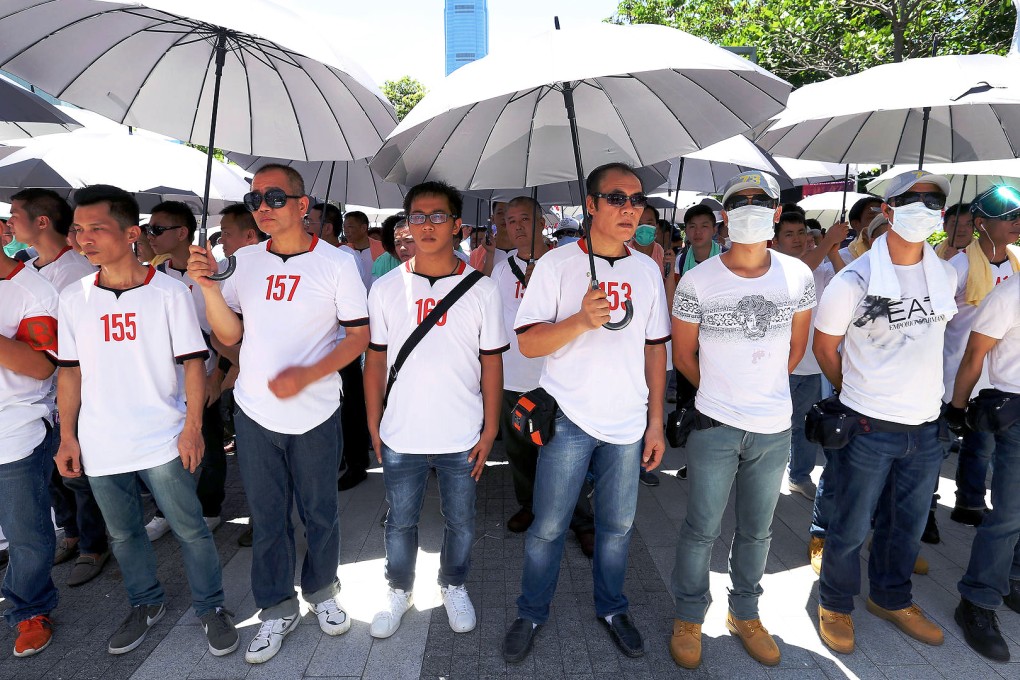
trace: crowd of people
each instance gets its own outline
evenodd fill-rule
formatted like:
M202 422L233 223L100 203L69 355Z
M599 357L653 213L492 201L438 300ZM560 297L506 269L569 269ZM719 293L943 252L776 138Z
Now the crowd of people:
M50 645L59 593L51 566L74 559L66 586L79 586L100 574L112 553L120 568L130 610L107 644L111 655L132 652L167 611L151 542L172 531L211 655L227 655L242 643L225 601L213 532L221 521L228 447L234 447L250 511L251 585L260 623L244 654L250 664L270 661L299 622L303 598L327 635L342 635L352 624L339 599L339 493L364 481L371 456L381 465L388 507L384 533L387 594L369 628L373 638L392 637L413 602L419 524L430 471L437 475L444 528L438 583L453 632L474 630L477 614L465 585L471 567L477 484L496 440L503 439L519 510L506 520L508 530L526 534L517 614L500 645L507 662L523 661L550 616L568 529L592 561L594 614L624 655L641 656L646 648L623 591L640 484L654 485L668 438L685 447L688 496L671 582L676 616L669 648L678 666L694 669L702 662L701 628L710 605L710 557L732 489L737 522L730 550L726 625L756 661L775 666L782 658L758 611L774 513L782 485L814 502L808 555L819 580L818 632L823 643L840 654L855 651L854 599L861 591L860 552L869 545L867 610L923 643L941 645L944 633L913 601L911 575L928 570L919 545L940 540L933 507L943 457L959 450L954 520L978 527L954 616L969 646L997 662L1010 659L995 613L1003 603L1020 614L1020 502L1013 490L1020 479L1020 280L1015 243L1020 237L1020 191L1000 185L948 210L949 179L917 170L895 177L883 197L867 196L824 232L795 205L782 205L777 180L764 172L745 172L726 183L719 205L695 204L683 214L682 237L648 205L641 180L629 166L612 162L587 176L583 223L548 224L541 205L527 195L492 205L494 231L463 227L461 193L440 181L410 188L401 212L374 229L366 215L309 200L301 176L287 165L267 164L255 173L243 203L223 210L218 245L235 268L195 244L195 216L183 203L160 203L143 227L132 194L105 184L80 189L72 206L48 189L25 189L14 195L8 229L27 250L0 258L0 524L11 545L2 591L18 657L35 655ZM308 543L295 590L295 505ZM943 229L948 236L936 250L927 240ZM825 461L817 486L810 477L818 461ZM992 509L984 504L990 466ZM145 523L147 496L158 509Z

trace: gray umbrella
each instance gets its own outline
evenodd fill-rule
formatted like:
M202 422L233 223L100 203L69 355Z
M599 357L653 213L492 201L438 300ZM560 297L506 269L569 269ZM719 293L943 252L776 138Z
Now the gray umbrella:
M0 140L14 140L68 131L82 127L78 122L38 96L0 76Z

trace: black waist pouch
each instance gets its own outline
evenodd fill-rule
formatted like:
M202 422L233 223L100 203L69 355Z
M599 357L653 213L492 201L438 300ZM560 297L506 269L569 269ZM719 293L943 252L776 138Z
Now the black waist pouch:
M666 430L666 437L670 446L676 448L685 448L690 433L695 429L697 415L694 396L692 395L682 404L678 403L677 408L667 415Z
M859 414L847 407L839 401L838 395L834 395L814 404L805 416L805 436L808 441L815 443L827 449L837 449L845 447L857 432Z
M514 407L511 416L512 427L517 435L537 446L543 446L549 443L555 434L555 420L557 409L557 401L543 388L537 388L521 395Z
M977 397L973 398L969 403L966 415L966 423L973 431L994 433L1004 431L1020 420L1020 395L991 388L980 390Z

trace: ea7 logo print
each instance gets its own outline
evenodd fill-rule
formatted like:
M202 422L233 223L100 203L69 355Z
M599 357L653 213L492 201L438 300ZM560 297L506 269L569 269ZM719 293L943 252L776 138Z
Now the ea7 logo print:
M761 295L749 295L740 299L733 313L734 317L741 326L745 336L749 339L759 339L765 337L770 327L772 321L779 313L778 307L772 302L767 300Z

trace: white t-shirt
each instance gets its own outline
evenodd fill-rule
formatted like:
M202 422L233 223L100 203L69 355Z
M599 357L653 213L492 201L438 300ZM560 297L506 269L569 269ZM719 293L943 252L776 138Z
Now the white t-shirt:
M813 352L813 323L818 310L816 306L812 311L812 329L810 333L804 357L794 370L792 375L803 376L821 374L821 369ZM820 298L829 281L834 277L835 272L830 262L824 261L812 272L815 286L816 299Z
M1005 283L995 288L982 302L973 321L973 331L999 340L989 353L986 367L988 374L990 386L1000 390L1020 395L1020 277L1012 277ZM978 392L977 386L971 396L976 396Z
M839 250L838 253L841 259L845 265L848 265L856 259L848 247L844 247Z
M498 291L490 279L484 277L472 286L426 334L405 361L393 386L380 426L380 438L395 452L413 454L441 454L468 451L478 442L483 423L480 354L501 354L509 348ZM461 261L455 273L435 280L412 272L409 261L380 278L370 291L371 350L387 353L387 367L392 365L408 337L435 306L473 270Z
M339 246L339 248L348 252L354 257L357 265L359 274L367 291L373 283L372 276L373 259L371 253L371 248L366 248L360 251L347 244Z
M211 374L216 367L217 361L217 356L211 345L212 330L207 318L205 299L200 289L186 271L173 268L170 260L166 260L155 267L159 271L187 286L194 302L198 324L203 334L210 356L206 363L206 369L207 375ZM225 263L218 268L222 271L225 267Z
M353 256L312 236L311 248L305 253L282 256L271 252L272 240L240 248L236 253L235 273L221 284L222 293L229 307L242 316L245 332L240 351L240 372L234 388L235 402L251 418L266 429L283 434L302 434L321 424L339 408L342 384L338 372L330 373L292 397L280 399L269 390L268 383L287 367L312 365L330 353L338 343L339 326L354 327L368 325L368 315L365 288Z
M870 251L836 274L821 299L815 320L815 329L833 336L844 336L842 359L843 381L840 402L867 416L907 425L917 425L935 420L940 415L942 392L942 356L946 323L952 315L935 315L928 294L922 263L908 266L894 266L902 291L901 300L886 306L866 298L872 263ZM948 262L940 260L950 286L956 283L956 273Z
M944 391L943 400L949 402L952 398L956 375L962 360L978 308L966 302L966 290L969 271L969 260L966 252L960 252L948 261L957 272L956 300L959 312L949 321L946 330L943 357L943 375ZM992 270L992 277L995 287L1014 273L1011 264L1008 259L998 265L988 263ZM988 367L986 362L973 394L991 385L988 376ZM979 247L976 243L973 247Z
M80 367L82 383L78 433L84 471L90 476L102 476L154 468L178 457L177 441L184 425L186 411L184 386L176 366L191 358L206 359L208 354L197 320L192 296L187 287L150 267L143 285L118 292L99 286L97 274L88 276L61 291L59 309L59 365Z
M34 257L26 263L31 265L60 292L68 285L90 274L94 274L98 269L79 253L75 252L68 246L61 250L55 259L46 265L38 266L38 257Z
M647 426L648 387L645 377L645 345L666 343L670 338L669 318L660 268L651 258L628 248L626 256L611 261L601 257L595 257L597 277L610 304L612 322L622 320L625 300L631 299L634 310L632 322L622 330L612 331L601 327L584 333L546 357L539 383L555 399L566 416L592 437L611 444L631 444L642 439ZM576 243L554 249L539 260L534 269L515 321L515 329L519 335L535 324L560 322L578 312L589 285L589 263L585 242L579 239Z
M514 331L517 314L524 296L525 287L518 279L509 265L509 258L495 263L491 275L491 280L496 284L501 298L504 324L510 339L510 347L503 357L504 389L515 392L526 392L538 387L545 357L527 358L520 353L518 340ZM515 249L511 255L523 274L527 272L527 261L519 258Z
M814 281L809 268L799 260L770 250L771 264L765 275L751 279L738 276L729 270L720 258L711 258L688 272L681 278L673 303L673 316L683 321L699 324L699 363L701 378L695 406L703 414L738 429L763 434L779 433L791 428L792 405L788 377L793 316L797 313L809 310L816 305Z
M19 263L8 277L0 279L0 336L28 343L34 350L47 352L54 361L57 350L57 290L32 268ZM28 457L43 440L46 432L44 419L48 417L52 406L49 397L52 378L39 380L0 366L0 464L8 464Z

